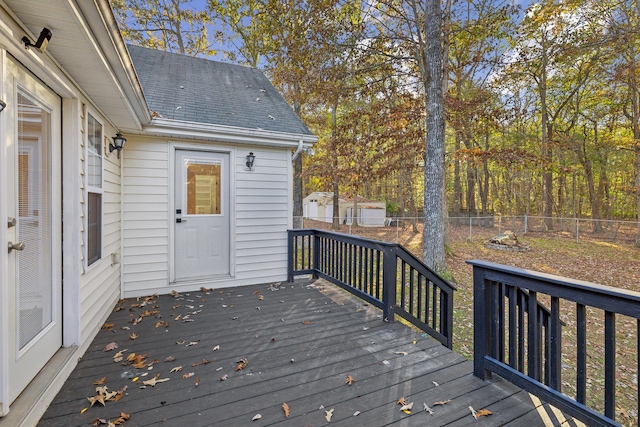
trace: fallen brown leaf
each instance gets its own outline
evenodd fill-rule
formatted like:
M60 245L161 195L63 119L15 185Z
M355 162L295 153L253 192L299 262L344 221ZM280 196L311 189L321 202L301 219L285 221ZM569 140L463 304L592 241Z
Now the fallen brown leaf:
M226 374L224 375L221 377L220 376L220 381L224 381L228 379L228 375Z
M200 362L197 362L191 365L194 367L202 365L205 365L211 362L212 361L203 358Z
M144 385L148 385L154 387L158 383L169 381L169 378L167 378L159 379L160 375L161 374L157 374L156 376L149 380L143 382Z
M102 329L109 330L107 331L112 331L115 326L115 324L111 323L104 323L102 327Z
M198 387L200 384L200 379L201 378L197 377L195 382L194 385L196 387Z
M175 361L175 357L171 356L167 356L169 357L166 357L164 361L166 362L170 362Z
M94 385L104 385L106 382L106 376L94 381L93 384Z
M351 375L348 375L345 381L346 384L350 386L351 385L352 385L355 380Z
M132 341L133 340L137 339L138 335L135 333L132 333L132 335L131 333L129 337Z
M114 342L113 342L106 344L103 350L105 352L111 351L116 349L118 348L118 344Z
M183 379L187 379L190 378L196 374L193 372L189 372L191 373L186 373L182 375Z
M310 325L314 322L308 321L303 321L302 324L309 325Z
M182 371L183 367L182 366L178 366L173 368L170 370L170 373L178 372Z
M334 408L329 409L331 410L325 411L325 418L327 422L330 422L334 411Z
M284 412L285 416L285 418L288 418L290 414L290 409L287 403L286 402L282 404L282 408Z
M170 322L162 321L157 321L155 325L156 328L162 328L160 327L168 328L170 324L168 323Z
M405 397L400 397L402 398L398 399L397 404L403 406L407 404Z
M447 399L449 400L446 400L434 402L432 406L443 405L447 404L447 403L451 402L451 399Z
M247 358L243 358L237 362L238 364L235 369L236 371L243 370L246 366L248 362Z

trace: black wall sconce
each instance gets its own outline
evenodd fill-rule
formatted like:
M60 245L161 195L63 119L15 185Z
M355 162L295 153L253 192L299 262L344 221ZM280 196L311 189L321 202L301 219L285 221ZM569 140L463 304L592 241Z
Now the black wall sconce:
M251 171L253 167L255 159L255 156L253 152L250 152L246 157L246 164L247 170Z
M115 137L112 137L113 141L114 142L109 144L109 151L110 153L117 149L117 157L119 160L120 156L120 152L124 147L126 143L126 139L122 136L122 134L118 132Z
M4 101L0 100L0 112L4 110L6 106L6 103Z
M27 36L22 37L22 41L27 49L32 46L39 50L43 54L46 49L48 44L52 37L52 32L45 27L41 32L38 39L34 45Z

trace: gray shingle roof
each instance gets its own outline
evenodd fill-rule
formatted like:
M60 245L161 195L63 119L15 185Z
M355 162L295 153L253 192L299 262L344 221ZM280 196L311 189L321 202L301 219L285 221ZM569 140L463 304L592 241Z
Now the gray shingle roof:
M136 46L129 45L128 48L150 109L167 119L272 131L296 134L311 135L309 130L261 71L247 67Z

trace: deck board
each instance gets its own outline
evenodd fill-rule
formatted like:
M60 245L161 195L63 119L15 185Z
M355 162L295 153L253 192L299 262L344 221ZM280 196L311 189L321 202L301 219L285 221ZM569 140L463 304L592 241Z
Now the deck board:
M325 282L298 281L293 284L269 284L229 289L191 292L176 298L169 295L156 296L144 307L131 307L144 299L121 301L107 322L114 328L101 330L41 420L38 426L89 426L95 418L114 419L122 412L132 414L125 427L158 425L183 426L316 426L327 425L408 426L421 425L490 426L524 422L532 426L545 425L529 395L498 377L484 382L472 376L472 363L433 340L399 322L384 323L379 310ZM127 389L121 401L97 404L82 413L96 387L92 382L104 377L109 390ZM147 354L147 361L158 360L150 368L137 369L126 363L115 363L112 359L116 351L124 349L125 358L130 353ZM402 397L415 404L411 414L400 413L397 401ZM474 420L468 406L492 411L493 415ZM142 382L158 374L169 381L141 388ZM131 322L147 310L159 312L145 317L135 325ZM249 364L242 370L234 370L240 358L247 358ZM118 343L118 350L105 352L103 347L112 342ZM434 416L423 411L423 401L433 408ZM325 420L325 411L334 408L331 423ZM291 414L286 419L281 405L286 402ZM434 406L435 401L450 400L446 405ZM344 382L349 375L355 380L351 386ZM262 414L261 420L251 422L252 416ZM176 366L182 366L182 372L169 372ZM182 378L188 372L195 373L190 379ZM138 334L135 340L130 339L131 332ZM168 356L174 357L175 361L165 362ZM195 366L204 359L211 362Z

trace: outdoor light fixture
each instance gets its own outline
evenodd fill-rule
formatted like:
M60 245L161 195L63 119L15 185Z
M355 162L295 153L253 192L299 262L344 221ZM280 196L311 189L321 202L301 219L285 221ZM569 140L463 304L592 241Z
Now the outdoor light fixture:
M38 39L34 45L27 36L22 37L22 41L27 49L32 46L39 50L42 54L46 50L48 43L52 37L52 32L45 27L41 32Z
M246 166L248 170L252 170L253 164L254 164L255 156L253 152L250 152L246 157Z
M0 100L0 112L3 111L6 106L6 103L4 101Z
M122 134L118 132L115 137L112 137L113 141L114 142L109 144L109 150L110 154L112 151L117 150L117 154L118 160L120 157L120 152L124 147L126 140L122 135Z

